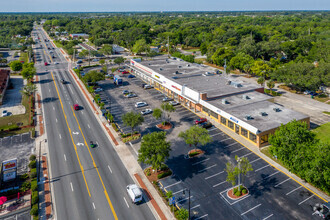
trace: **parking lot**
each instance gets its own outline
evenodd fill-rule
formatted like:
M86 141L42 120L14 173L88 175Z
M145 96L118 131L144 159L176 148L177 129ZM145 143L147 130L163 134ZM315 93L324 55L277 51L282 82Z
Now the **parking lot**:
M189 201L187 190L183 193L185 189L190 189L190 206L192 219L219 219L219 215L223 219L316 219L320 218L312 215L312 207L317 203L323 203L323 201L290 178L273 167L249 150L214 126L208 129L213 141L200 149L206 152L199 158L186 159L187 152L191 149L178 136L179 132L188 129L198 117L192 112L182 106L176 106L176 111L170 115L174 126L168 133L167 138L171 143L172 152L166 164L171 168L174 174L160 182L164 191L172 191L178 206L188 209ZM114 116L115 120L120 126L123 132L131 132L130 128L123 125L120 117L125 113L131 111L139 112L147 108L159 108L164 95L154 89L144 90L141 86L144 82L136 78L129 79L124 75L124 86L116 87L111 80L104 81L99 84L105 91L100 93L101 98L106 102L106 106ZM235 162L235 155L248 158L254 170L249 173L244 182L250 194L237 200L230 199L225 193L232 187L226 180L226 174L224 170L227 162ZM158 130L155 125L160 123L150 115L145 115L145 121L138 129L144 134ZM139 96L134 98L126 98L122 93L123 89L133 91ZM138 109L133 106L139 101L146 101L149 105ZM136 157L140 143L129 145Z

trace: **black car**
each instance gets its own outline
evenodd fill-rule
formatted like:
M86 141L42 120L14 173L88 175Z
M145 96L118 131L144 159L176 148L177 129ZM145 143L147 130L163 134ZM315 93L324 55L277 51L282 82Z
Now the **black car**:
M143 88L146 86L144 85L148 85L143 83L141 86Z
M206 129L211 128L213 126L212 123L208 122L205 122L197 125Z

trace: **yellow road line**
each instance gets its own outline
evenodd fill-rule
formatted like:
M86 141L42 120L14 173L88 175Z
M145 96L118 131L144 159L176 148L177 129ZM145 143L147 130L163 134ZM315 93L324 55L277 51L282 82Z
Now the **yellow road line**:
M95 161L92 155L86 140L80 125L74 111L72 107L71 108L71 109L78 125L80 131L82 135L86 146L93 162L94 167L96 170L98 174L100 180L104 189L104 193L107 199L107 200L112 212L115 219L118 220L118 218L115 211L111 201L109 197L103 181L95 162Z
M70 126L69 126L65 112L63 106L61 99L56 83L52 72L51 73L54 83L56 89L60 102L63 113L70 135L75 151L78 161L80 168L81 169L84 180L89 196L90 198L91 196L91 195L85 176L83 166L81 164L79 156L77 150L77 148L74 142Z

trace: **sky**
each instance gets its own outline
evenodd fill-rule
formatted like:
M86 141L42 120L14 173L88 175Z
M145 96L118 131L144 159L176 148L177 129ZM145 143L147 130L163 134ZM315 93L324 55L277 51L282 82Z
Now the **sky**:
M0 12L114 12L137 11L244 11L267 10L330 10L330 0L0 0Z

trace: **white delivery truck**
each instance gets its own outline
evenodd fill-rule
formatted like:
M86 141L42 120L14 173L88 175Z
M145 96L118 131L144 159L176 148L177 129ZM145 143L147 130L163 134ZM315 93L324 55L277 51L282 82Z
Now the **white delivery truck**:
M135 184L131 184L127 186L127 190L128 194L132 201L132 203L138 203L142 202L143 197L142 196L142 192L140 188Z

